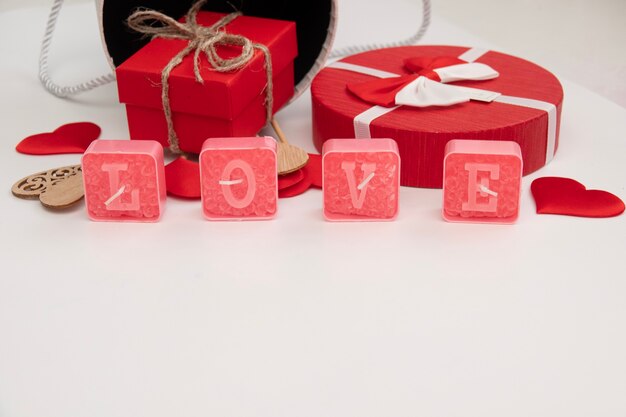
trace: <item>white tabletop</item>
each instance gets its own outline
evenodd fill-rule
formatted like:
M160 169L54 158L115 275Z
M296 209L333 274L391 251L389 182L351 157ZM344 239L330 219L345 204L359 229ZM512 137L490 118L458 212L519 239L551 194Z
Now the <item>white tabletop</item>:
M450 224L441 220L441 190L401 188L401 216L391 223L326 223L321 214L321 191L312 190L296 198L280 200L278 218L262 222L210 222L203 219L199 203L170 198L162 221L156 224L96 223L88 220L83 204L62 214L44 209L38 202L15 199L9 191L13 182L30 173L79 162L79 155L29 156L16 153L13 146L23 137L75 121L96 121L103 129L103 138L127 139L125 114L113 84L68 101L51 97L39 86L36 74L38 49L47 10L36 8L0 14L0 115L0 170L4 191L0 196L0 417L37 416L375 416L621 416L626 414L626 275L625 270L626 216L602 220L536 214L529 188L533 179L543 176L567 176L626 198L626 109L566 80L559 152L548 166L523 179L522 212L516 225ZM64 10L51 61L56 81L76 81L106 70L92 5L76 5ZM337 45L403 36L415 17L400 10L397 24L363 33L361 19L340 19ZM278 115L291 141L311 151L310 97L307 93ZM436 18L424 42L492 46Z

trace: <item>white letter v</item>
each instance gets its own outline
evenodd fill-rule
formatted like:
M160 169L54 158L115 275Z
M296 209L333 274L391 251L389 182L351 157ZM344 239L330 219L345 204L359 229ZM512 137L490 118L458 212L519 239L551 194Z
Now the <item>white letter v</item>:
M365 163L361 164L361 168L363 175L361 183L357 185L355 176L356 162L352 161L343 161L341 167L345 172L347 179L352 203L355 209L361 209L363 206L368 184L374 176L376 168L376 163Z

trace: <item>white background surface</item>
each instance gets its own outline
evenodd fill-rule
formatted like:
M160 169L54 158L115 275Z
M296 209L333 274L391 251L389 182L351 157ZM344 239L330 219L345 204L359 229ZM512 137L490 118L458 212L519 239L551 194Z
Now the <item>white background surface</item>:
M565 98L560 148L552 164L524 179L520 222L512 226L450 224L440 220L441 190L401 188L401 216L393 223L337 224L322 221L320 191L280 201L278 218L269 222L213 223L202 219L199 203L170 199L163 220L157 224L90 223L82 205L65 213L46 211L38 202L14 199L9 190L12 183L27 174L80 161L78 155L36 157L17 154L13 147L22 138L72 121L89 120L103 127L103 138L127 138L124 112L113 85L65 102L44 93L36 78L38 46L48 10L37 8L0 13L0 84L2 88L0 166L5 192L0 194L0 259L0 416L323 416L626 416L626 330L625 216L606 220L536 215L528 187L535 177L552 175L573 177L592 188L603 188L625 198L626 109L564 79ZM57 81L71 81L105 70L93 8L90 4L68 7L62 16L51 63ZM375 8L358 9L358 0L341 0L342 14L336 46L404 37L414 22L414 6L397 0L397 24L362 30L378 14ZM291 141L311 151L309 95L305 95L278 116ZM493 46L436 17L424 42Z

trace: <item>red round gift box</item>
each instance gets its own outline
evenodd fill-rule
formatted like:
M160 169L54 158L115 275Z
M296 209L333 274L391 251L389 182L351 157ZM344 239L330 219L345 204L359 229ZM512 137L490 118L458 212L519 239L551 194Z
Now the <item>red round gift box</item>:
M548 111L495 101L489 103L472 101L447 107L416 108L403 106L374 119L370 125L371 138L393 138L398 144L402 163L401 184L405 186L432 188L442 188L444 150L447 142L454 139L513 140L521 146L525 175L533 172L545 165L551 156L547 154L548 146ZM346 85L377 79L373 76L329 66L317 75L311 86L313 127L313 137L316 148L321 149L324 142L330 138L355 138L354 118L374 106L357 97L347 90ZM505 96L536 100L554 105L556 109L554 151L558 145L558 136L563 95L562 86L553 74L533 63L513 56L489 50L474 61L487 64L500 73L499 77L485 81L466 81L449 84L498 92ZM347 57L341 61L401 75L411 74L404 66L404 61L409 58L446 56L459 57L471 48L455 46L408 46L371 51Z

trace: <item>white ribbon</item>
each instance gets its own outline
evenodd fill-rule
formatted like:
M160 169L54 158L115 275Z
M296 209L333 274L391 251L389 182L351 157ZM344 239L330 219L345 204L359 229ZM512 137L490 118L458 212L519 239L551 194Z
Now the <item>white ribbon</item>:
M440 77L442 83L449 83L451 82L468 80L475 81L479 81L493 79L498 77L499 73L488 65L482 63L468 62L468 63L453 65L432 70Z
M424 76L420 76L400 90L395 97L395 103L398 105L406 105L414 107L447 106L470 101L469 95L462 91L458 90L454 87L431 80Z
M359 139L362 138L367 139L371 139L371 133L370 126L372 121L394 110L401 106L388 107L380 106L376 105L365 111L356 116L353 120L354 130L355 134L355 138Z
M469 49L457 57L460 59L467 62L473 62L480 58L490 50L483 48L474 47Z
M393 73L372 68L355 64L344 62L338 61L327 66L331 68L342 69L350 71L364 74L369 75L380 78L388 78L399 77L400 75Z
M556 140L557 110L555 105L548 102L520 97L504 96L492 91L447 85L430 80L425 77L419 77L406 86L396 94L396 100L397 106L392 107L374 106L355 116L353 122L354 126L355 138L371 139L371 123L376 119L396 109L402 105L409 105L417 107L425 107L429 105L442 105L440 104L422 104L428 102L441 102L464 99L456 103L469 101L470 99L484 101L492 101L547 111L548 119L548 126L545 164L551 161L554 155ZM489 51L481 48L470 48L457 58L479 65L465 66L468 64L460 64L435 70L442 80L446 77L446 82L450 82L460 75L459 70L471 75L491 78L473 78L477 80L494 78L493 73L498 76L497 72L486 65L473 62ZM350 71L381 78L397 77L401 75L359 65L342 62L335 62L327 67ZM492 72L487 71L484 67L489 68ZM465 67L460 69L454 67ZM437 83L437 87L432 86Z
M502 95L494 100L494 101L513 105L537 109L546 111L548 116L548 126L546 150L546 158L545 162L546 164L552 160L555 153L557 126L557 107L551 103L538 100Z
M493 101L514 105L542 110L547 112L548 120L546 151L545 164L549 163L553 159L556 149L557 123L557 107L552 103L539 100L502 95ZM471 48L459 56L459 59L472 62L478 59L488 52L488 49L478 48Z
M474 100L485 101L489 102L499 96L499 93L483 90L449 85L434 81L424 76L420 76L400 90L395 97L395 104L416 107L443 106L448 106Z

